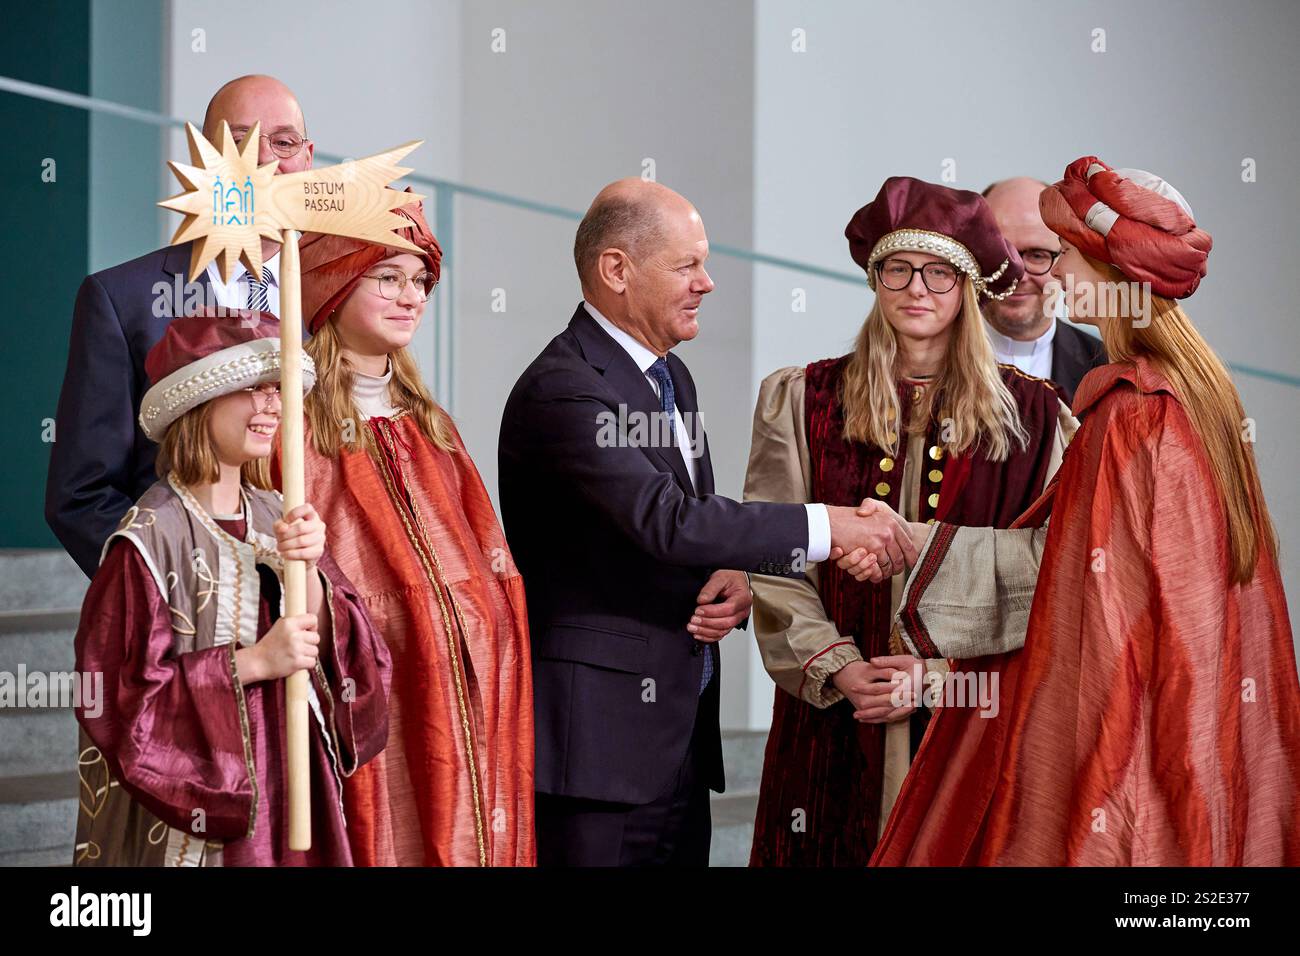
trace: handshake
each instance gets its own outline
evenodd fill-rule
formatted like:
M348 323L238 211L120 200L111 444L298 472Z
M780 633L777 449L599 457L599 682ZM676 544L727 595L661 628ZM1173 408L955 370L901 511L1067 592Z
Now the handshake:
M831 529L832 549L829 558L859 581L879 582L914 565L930 531L927 524L906 521L886 504L876 499L865 499L856 510L850 507L827 506Z

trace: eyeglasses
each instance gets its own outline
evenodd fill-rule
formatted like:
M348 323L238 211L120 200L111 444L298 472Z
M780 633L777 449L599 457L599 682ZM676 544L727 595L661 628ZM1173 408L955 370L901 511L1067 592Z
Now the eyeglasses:
M951 291L958 279L958 271L952 266L945 263L932 262L917 268L906 260L890 258L876 264L878 277L884 287L893 291L905 290L911 283L913 275L917 272L921 273L923 284L932 293L941 294Z
M273 404L280 404L281 390L278 384L265 383L260 385L246 387L240 390L249 393L252 400L255 414L264 414L268 412Z
M258 138L268 140L272 151L276 156L282 159L292 158L300 151L306 141L304 137L299 136L296 131L290 129L275 131L271 133L260 133ZM248 133L248 129L232 130L232 137L235 144L240 145Z
M1050 271L1057 259L1061 256L1063 252L1039 248L1018 250L1024 264L1026 273L1033 275L1045 275Z
M396 300L402 293L408 281L414 283L417 294L423 299L427 299L438 283L431 272L424 271L410 278L400 271L387 271L382 273L373 275L365 275L364 278L376 280L380 296L391 301Z

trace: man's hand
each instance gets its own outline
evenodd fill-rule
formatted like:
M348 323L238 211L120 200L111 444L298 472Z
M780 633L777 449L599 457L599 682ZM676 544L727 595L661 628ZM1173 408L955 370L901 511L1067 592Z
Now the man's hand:
M858 581L868 580L877 583L914 565L916 560L928 537L930 526L924 523L906 521L884 503L873 499L865 499L856 513L862 516L878 516L885 512L892 516L907 538L906 563L886 562L884 556L864 546L845 548L835 541L829 558Z
M874 570L881 575L877 580L901 571L917 559L917 549L906 522L884 503L874 499L865 499L856 510L845 507L827 507L831 525L832 560L847 554L859 555L853 566L864 564L861 581Z
M920 662L909 656L901 656L873 658L872 662L854 661L837 671L832 678L833 685L847 698L854 708L854 719L866 723L886 723L904 719L914 712L917 698L910 692L920 690L911 686L915 677L914 664ZM900 706L894 704L893 699L900 699L911 703Z
M698 605L687 627L697 640L708 643L714 643L720 640L749 616L753 600L747 576L742 572L731 570L718 570L713 573L697 597Z

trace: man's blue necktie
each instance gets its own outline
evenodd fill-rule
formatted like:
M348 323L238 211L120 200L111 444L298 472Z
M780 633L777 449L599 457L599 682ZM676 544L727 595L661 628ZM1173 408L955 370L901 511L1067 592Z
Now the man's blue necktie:
M675 428L675 393L669 368L664 358L658 358L647 370L647 374L659 384L661 408L669 423L670 432L676 441ZM704 644L704 664L699 691L701 696L713 677L714 665L711 645Z

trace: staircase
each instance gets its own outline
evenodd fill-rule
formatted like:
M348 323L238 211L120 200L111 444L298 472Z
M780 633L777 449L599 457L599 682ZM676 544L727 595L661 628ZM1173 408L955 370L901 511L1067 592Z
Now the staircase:
M723 731L723 755L727 789L725 794L711 794L712 832L710 867L748 866L767 731Z
M78 788L76 767L78 744L77 724L71 708L17 708L0 705L0 866L68 865L72 859ZM73 638L78 624L80 604L89 581L63 551L0 549L0 673L16 681L20 665L29 673L72 672L74 665Z

